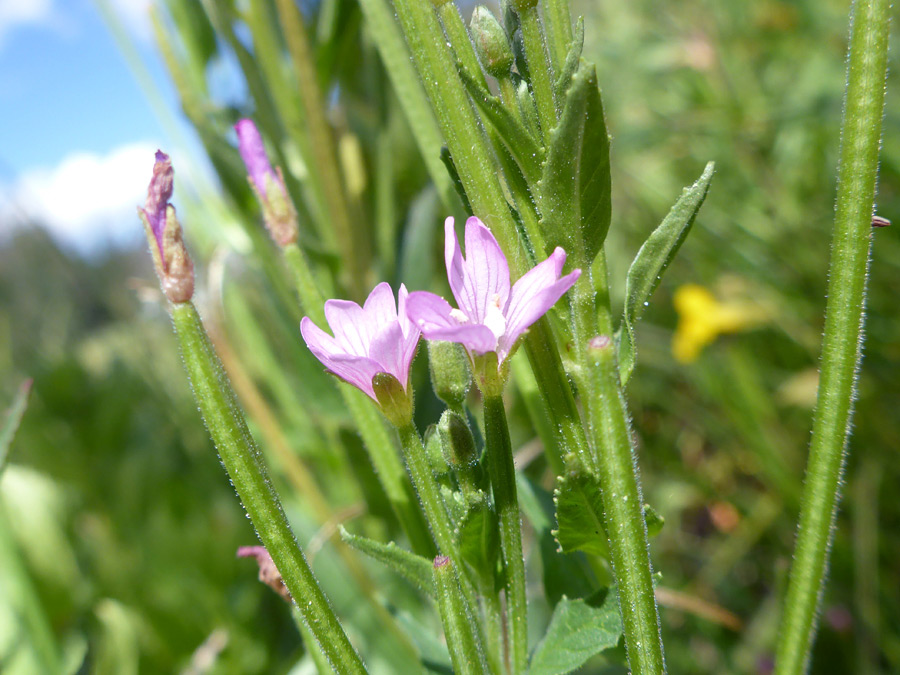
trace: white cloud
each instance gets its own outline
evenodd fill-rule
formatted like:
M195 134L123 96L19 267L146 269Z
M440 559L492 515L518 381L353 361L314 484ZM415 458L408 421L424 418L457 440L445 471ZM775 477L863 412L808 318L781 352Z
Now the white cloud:
M55 14L52 0L0 0L0 44L9 32L23 25L41 25L53 22Z
M150 17L150 10L153 0L109 0L110 6L131 34L145 40L149 40L153 35Z
M12 185L0 190L0 236L6 235L16 226L38 224L44 226L60 241L82 252L89 252L110 244L121 244L138 240L143 234L135 209L143 203L152 170L156 145L149 142L138 142L120 147L103 156L86 153L70 154L54 168L25 171Z

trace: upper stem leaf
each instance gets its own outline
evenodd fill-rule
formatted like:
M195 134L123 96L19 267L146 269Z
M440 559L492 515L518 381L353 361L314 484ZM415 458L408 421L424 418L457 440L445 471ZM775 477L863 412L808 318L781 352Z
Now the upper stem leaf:
M609 148L609 139L605 123L601 95L598 85L595 66L582 60L567 86L563 111L559 123L548 135L548 149L538 190L545 243L548 252L561 245L572 257L573 266L588 267L602 246L609 228L611 214Z
M714 162L709 162L700 178L691 186L684 189L682 194L660 225L654 230L639 250L627 273L625 291L625 298L618 350L618 359L622 385L628 381L635 364L635 348L634 325L640 317L650 297L659 284L662 275L676 254L687 235L707 194L714 171Z

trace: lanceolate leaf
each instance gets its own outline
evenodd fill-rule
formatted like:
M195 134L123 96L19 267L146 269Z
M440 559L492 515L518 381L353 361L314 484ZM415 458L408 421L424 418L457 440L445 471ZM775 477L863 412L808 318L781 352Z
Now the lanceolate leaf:
M356 549L385 564L405 578L431 598L436 600L432 569L434 564L430 560L399 548L395 543L384 544L361 536L353 535L341 527L341 535L343 540Z
M501 102L474 79L464 66L457 64L460 77L473 101L486 119L495 129L515 159L529 183L537 182L540 178L542 149L525 128Z
M582 61L568 84L562 116L557 127L550 133L547 157L543 167L539 191L542 228L548 252L558 245L571 254L573 266L589 267L604 241L609 228L611 212L610 192L609 141L605 123L601 95L598 87L595 66Z
M615 588L609 588L586 599L571 600L564 597L556 606L546 633L538 645L532 658L529 675L561 675L574 671L595 655L616 645L623 631Z
M599 484L595 476L583 468L578 468L559 477L554 499L556 506L557 528L553 533L562 551L568 554L578 550L609 559L608 538L603 525L603 509Z
M555 84L557 92L557 96L561 101L565 96L567 91L572 77L575 73L580 63L584 40L584 22L583 17L579 17L576 24L575 33L571 46L562 70Z
M638 252L627 274L625 290L625 299L618 351L618 358L622 384L627 382L634 367L635 359L634 325L640 317L652 294L659 284L662 275L683 243L706 196L714 171L714 162L709 162L700 178L691 186L684 189L682 194L663 221L653 232Z

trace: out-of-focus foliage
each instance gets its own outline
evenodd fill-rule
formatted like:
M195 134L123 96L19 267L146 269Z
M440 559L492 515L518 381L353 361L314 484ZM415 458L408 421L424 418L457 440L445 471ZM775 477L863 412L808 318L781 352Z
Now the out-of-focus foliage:
M652 546L671 672L767 673L794 532L814 394L833 201L846 36L846 2L693 0L665 5L639 0L630 3L575 3L573 14L585 13L585 56L596 62L611 139L612 221L607 241L614 293L621 303L626 272L636 250L710 158L717 163L713 188L687 240L637 327L638 366L628 383L646 498L666 520ZM40 673L41 663L71 663L70 672L286 672L304 655L287 606L256 581L251 563L234 559L236 547L256 540L200 424L143 250L88 262L73 259L37 233L12 237L0 252L0 386L4 409L23 378L34 377L34 392L0 485L0 532L8 542L0 577L24 579L20 594L0 597L0 671ZM223 191L215 209L192 208L183 218L206 288L201 307L271 464L294 525L321 581L375 671L405 649L402 638L385 631L384 611L395 615L427 661L445 663L447 651L433 639L434 612L409 584L355 552L356 573L336 556L335 535L341 521L379 542L397 538L399 529L331 383L299 341L297 304L259 220L229 128L240 115L253 115L270 141L307 225L303 243L319 267L334 264L317 234L324 204L297 180L313 171L301 128L285 127L283 112L303 113L286 59L267 60L283 43L249 40L273 29L270 23L249 24L230 12L251 5L272 21L273 3L166 1L160 17L185 112L206 147ZM899 512L888 491L900 474L895 448L900 447L900 321L896 313L900 252L895 228L874 232L866 344L849 465L814 663L815 673L900 671L900 542L895 533ZM441 275L439 223L447 210L432 186L355 2L327 0L306 13L357 232L378 261L377 276L422 289ZM745 307L755 319L743 332L719 337L687 365L672 358L672 337L679 319L671 300L679 285L703 284L722 302ZM544 575L549 603L535 605L534 627L545 627L560 596L583 582L580 575L539 570L537 549L555 550L550 523L540 520L554 482L541 458L525 469L532 488L520 497L533 529L525 529L531 571ZM900 223L898 82L889 81L878 213ZM527 456L536 440L521 397L511 397L512 443ZM298 469L312 476L330 506L327 519L299 486ZM416 403L419 425L437 422L438 403L423 397ZM424 349L413 372L420 391L428 391ZM597 658L584 672L608 672Z

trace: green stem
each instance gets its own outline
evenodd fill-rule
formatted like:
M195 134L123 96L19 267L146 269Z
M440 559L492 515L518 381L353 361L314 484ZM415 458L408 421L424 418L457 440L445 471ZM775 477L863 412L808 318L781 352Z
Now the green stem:
M291 530L258 449L248 429L235 395L192 303L179 303L172 307L172 317L187 372L204 421L213 439L222 462L263 544L272 557L305 622L334 668L341 673L365 673L366 669L350 642L313 574Z
M806 672L816 629L816 617L823 586L843 470L844 456L851 423L854 386L861 356L865 293L884 103L890 9L890 0L857 0L851 12L851 30L834 229L828 286L819 388L796 545L776 654L776 674L785 675Z
M572 307L580 386L584 400L589 431L593 442L593 467L599 479L612 564L617 586L627 652L631 671L637 675L655 675L665 672L659 617L654 593L648 539L637 472L637 466L627 407L621 387L615 351L605 258L596 267L598 275L596 292L590 274L584 271L573 292Z
M557 108L553 84L554 76L547 54L536 1L531 7L525 7L518 11L528 69L538 111L543 136L545 143L549 142L550 131L555 128L557 121Z
M506 579L507 614L509 627L511 672L515 674L524 673L527 667L528 646L527 641L527 608L524 559L522 546L521 523L518 504L514 462L502 394L484 394L484 414L485 436L489 468L495 504L499 518L501 546Z
M353 221L350 216L331 131L324 114L324 106L301 13L294 0L277 0L277 8L288 48L292 59L309 128L308 134L315 163L315 169L320 177L325 203L346 270L345 280L352 296L359 298L364 295L367 267L366 246L359 246L361 232L355 232Z
M455 2L446 1L438 7L438 13L446 34L456 58L460 61L469 73L482 85L487 87L487 83L469 34L463 22Z
M484 653L479 642L476 625L461 589L458 576L450 558L441 556L434 560L433 575L441 617L446 639L455 673L462 675L475 675L487 673L487 668L484 659Z
M454 569L458 571L459 582L467 606L473 610L478 607L472 584L464 573L464 563L454 536L454 527L441 496L439 486L431 469L426 451L417 430L411 423L397 428L410 476L420 499L440 553L451 559ZM477 621L480 644L484 644L484 640L480 637L484 632L481 620Z
M546 28L548 47L554 71L559 72L565 62L572 39L572 24L568 0L544 0L543 7L544 23Z

